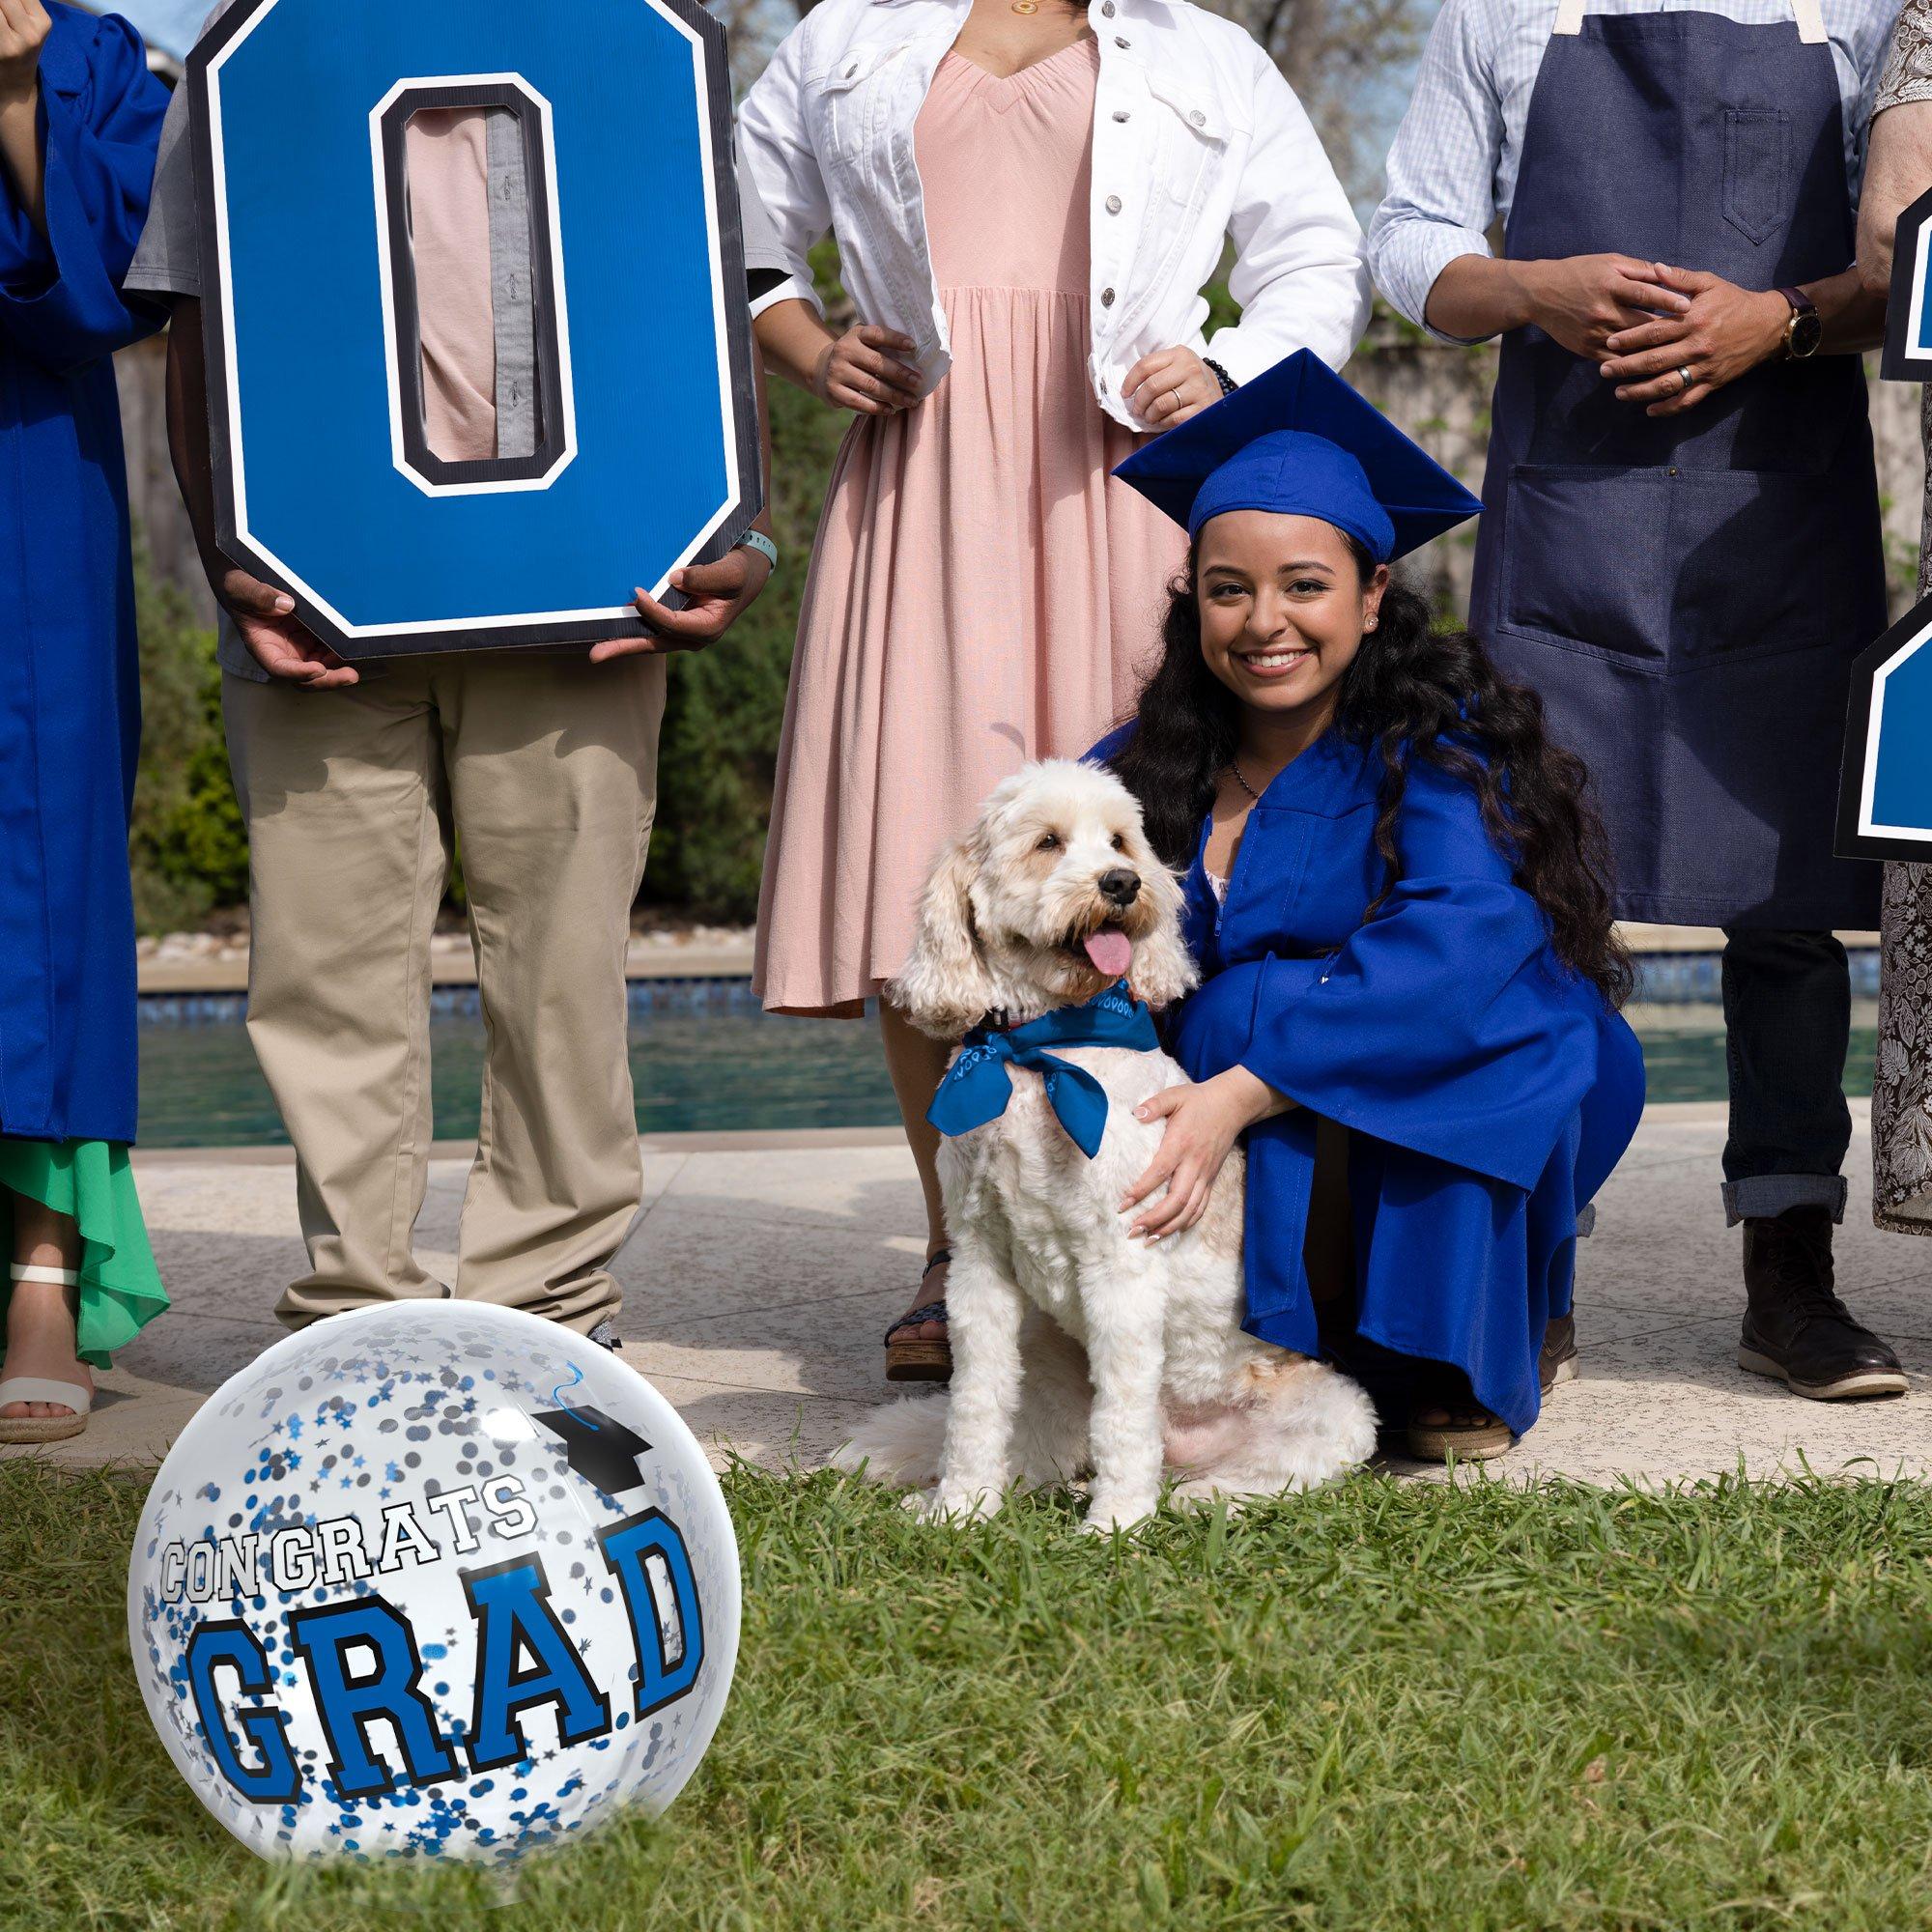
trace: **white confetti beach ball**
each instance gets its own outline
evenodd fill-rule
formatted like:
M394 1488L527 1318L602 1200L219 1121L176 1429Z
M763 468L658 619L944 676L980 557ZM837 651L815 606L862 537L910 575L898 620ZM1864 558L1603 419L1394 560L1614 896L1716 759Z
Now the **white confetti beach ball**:
M741 1623L738 1549L721 1489L695 1438L668 1402L619 1358L572 1332L527 1315L474 1303L419 1301L381 1306L319 1322L276 1344L210 1398L174 1444L148 1496L131 1558L128 1593L130 1645L150 1715L176 1764L211 1812L263 1857L366 1860L420 1856L502 1861L575 1839L632 1805L661 1811L694 1774L723 1717Z

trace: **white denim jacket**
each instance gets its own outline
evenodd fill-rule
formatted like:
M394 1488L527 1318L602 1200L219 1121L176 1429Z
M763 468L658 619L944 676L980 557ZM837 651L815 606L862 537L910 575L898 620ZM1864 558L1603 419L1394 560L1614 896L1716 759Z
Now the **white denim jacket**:
M1090 379L1099 403L1121 423L1139 428L1121 398L1124 376L1149 352L1179 345L1210 355L1242 383L1303 346L1339 369L1365 328L1372 298L1359 225L1305 112L1276 68L1245 30L1181 0L1093 0L1087 14L1100 52L1093 151ZM971 0L822 0L786 38L744 100L739 121L741 162L774 219L793 280L786 293L810 294L807 250L830 229L838 237L842 279L864 320L910 336L927 393L951 366L948 331L932 274L913 130L937 67L959 34ZM1227 236L1236 248L1230 286L1242 319L1206 341L1204 286L1216 273Z

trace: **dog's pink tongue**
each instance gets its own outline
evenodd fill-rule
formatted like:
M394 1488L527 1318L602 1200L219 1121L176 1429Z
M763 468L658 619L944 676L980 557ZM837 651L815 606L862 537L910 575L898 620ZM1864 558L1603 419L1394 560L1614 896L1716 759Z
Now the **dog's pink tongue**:
M1117 929L1105 928L1087 935L1083 943L1087 953L1096 970L1115 980L1124 976L1129 969L1132 953L1131 943L1126 934Z

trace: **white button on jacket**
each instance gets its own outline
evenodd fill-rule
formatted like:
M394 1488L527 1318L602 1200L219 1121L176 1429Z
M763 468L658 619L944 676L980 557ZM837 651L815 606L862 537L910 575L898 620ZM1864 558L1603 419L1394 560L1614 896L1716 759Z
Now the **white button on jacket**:
M1270 60L1242 28L1180 0L1094 0L1088 14L1100 49L1093 145L1091 381L1099 403L1122 424L1139 427L1122 400L1122 380L1143 355L1178 344L1211 356L1242 383L1303 346L1339 369L1366 327L1371 297L1360 228L1304 110ZM740 162L771 214L800 292L811 289L807 251L831 229L839 240L842 279L863 319L909 335L927 393L950 367L950 340L932 274L913 130L938 65L958 35L971 0L822 0L782 43L740 108ZM1242 319L1206 340L1204 285L1216 273L1229 236L1236 251L1229 284Z

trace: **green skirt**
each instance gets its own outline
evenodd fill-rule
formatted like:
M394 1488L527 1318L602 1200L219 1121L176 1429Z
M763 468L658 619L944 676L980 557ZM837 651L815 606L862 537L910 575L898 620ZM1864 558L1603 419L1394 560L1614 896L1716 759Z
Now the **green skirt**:
M12 1194L19 1194L77 1222L81 1237L76 1352L82 1361L100 1370L110 1366L110 1352L131 1341L142 1326L168 1306L168 1298L154 1262L126 1145L101 1141L35 1141L0 1137L0 1264L14 1260ZM0 1322L12 1284L0 1278Z

